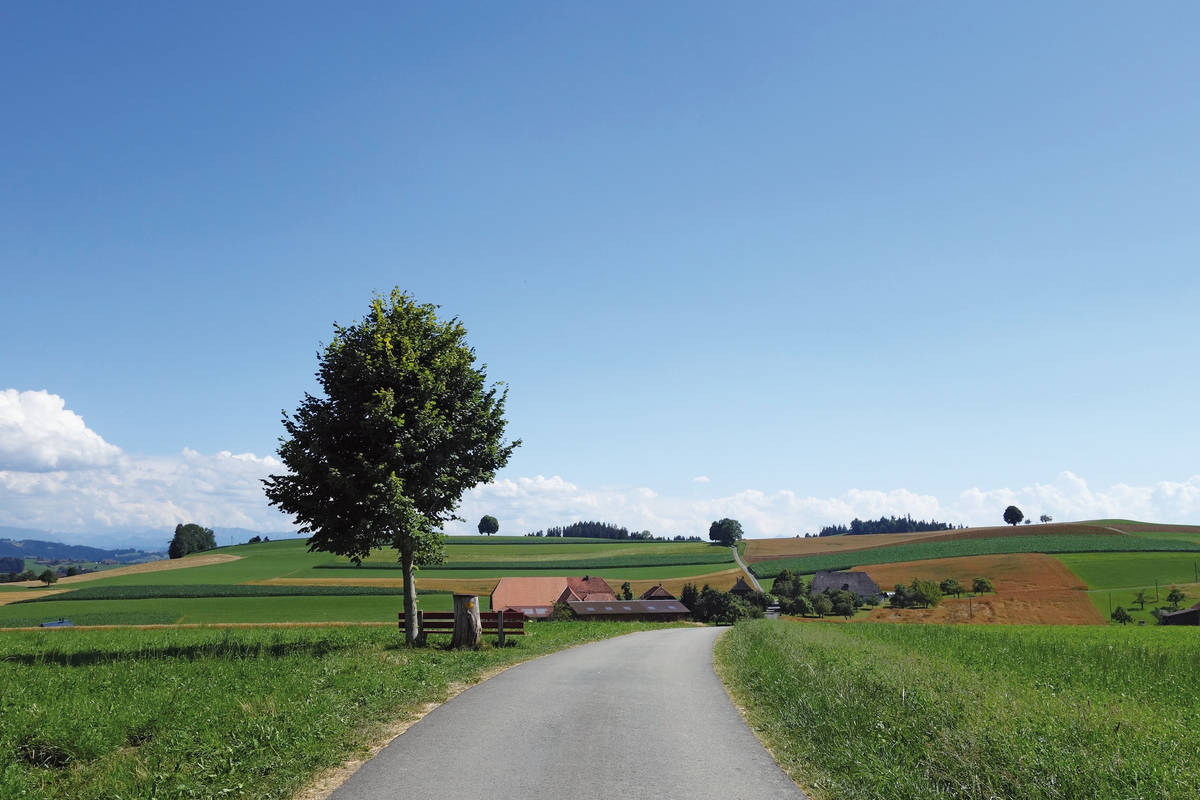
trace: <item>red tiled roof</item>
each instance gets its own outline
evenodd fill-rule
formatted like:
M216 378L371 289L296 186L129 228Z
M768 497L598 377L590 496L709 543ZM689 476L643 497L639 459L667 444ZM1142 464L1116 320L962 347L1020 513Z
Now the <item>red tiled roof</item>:
M491 606L493 610L508 608L519 608L523 606L552 606L567 588L567 577L502 577L491 595Z
M603 578L586 576L582 577L567 577L568 585L575 594L581 598L584 598L591 594L605 594L615 597L615 593L613 589Z
M652 587L642 594L639 599L644 600L675 600L675 596L665 589L661 583Z

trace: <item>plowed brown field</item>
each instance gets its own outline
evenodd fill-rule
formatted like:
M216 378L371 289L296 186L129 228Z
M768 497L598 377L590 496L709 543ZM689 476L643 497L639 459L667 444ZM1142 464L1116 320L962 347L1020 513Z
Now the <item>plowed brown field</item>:
M1057 559L1043 554L1005 554L876 565L854 568L866 572L885 590L899 583L908 584L915 578L939 581L952 577L968 588L973 577L985 577L992 581L996 593L972 598L945 598L938 607L931 609L875 609L867 619L872 621L956 623L1041 624L1106 624L1085 593L1086 586Z

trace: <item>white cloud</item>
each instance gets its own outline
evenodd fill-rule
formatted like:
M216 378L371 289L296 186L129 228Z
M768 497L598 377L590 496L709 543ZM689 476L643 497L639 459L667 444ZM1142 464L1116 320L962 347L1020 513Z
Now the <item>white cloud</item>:
M1162 522L1200 522L1200 474L1180 482L1163 481L1146 487L1117 484L1102 491L1092 490L1082 478L1070 472L1062 472L1053 482L1014 489L967 489L946 503L934 496L905 489L882 490L852 489L833 497L804 496L788 490L769 492L755 489L699 500L659 495L643 488L622 487L582 488L559 477L506 480L472 490L466 495L460 512L471 524L454 523L447 529L453 533L473 532L473 520L488 513L500 518L502 534L518 534L583 519L609 521L636 530L647 529L657 534L705 536L710 522L725 516L738 519L750 537L779 537L818 531L824 525L899 514L969 525L1001 525L1001 513L1008 504L1016 504L1033 518L1047 513L1059 521L1116 517Z
M693 483L706 484L710 482L710 478L705 475L700 475L693 478L692 479Z
M66 409L64 398L44 391L19 391L15 389L0 390L0 469L27 472L85 469L110 465L120 456L121 451L88 428L79 415Z
M1164 522L1200 522L1200 476L1139 486L1121 483L1097 490L1075 473L1063 471L1051 481L1017 488L969 488L946 500L907 489L854 489L829 497L806 496L791 490L766 491L750 488L730 494L699 499L664 495L648 487L620 486L583 487L556 475L506 478L468 491L459 513L468 521L447 526L450 533L474 532L477 518L490 513L500 520L502 534L518 534L578 520L606 521L661 535L705 535L712 520L730 516L741 521L749 537L791 536L853 519L910 514L914 517L975 525L998 524L1003 507L1015 503L1032 519L1047 513L1060 520L1118 517ZM236 527L273 531L291 528L290 519L267 504L260 480L284 468L274 457L226 451L208 455L186 448L173 458L128 455L87 428L80 416L66 409L62 398L45 392L0 391L0 524L67 532L109 529L170 529L180 522L194 521L212 527ZM695 476L694 483L708 483L707 476Z

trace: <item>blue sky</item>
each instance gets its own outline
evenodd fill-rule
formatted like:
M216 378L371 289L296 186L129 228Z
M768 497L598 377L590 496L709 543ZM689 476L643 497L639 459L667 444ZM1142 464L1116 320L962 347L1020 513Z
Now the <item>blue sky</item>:
M0 334L0 523L67 531L169 527L179 520L276 530L281 524L256 489L281 432L280 410L296 408L335 323L360 319L372 293L398 286L462 319L492 378L508 382L510 432L525 441L496 485L469 494L463 514L497 513L505 533L593 517L663 533L701 533L708 519L738 515L753 535L790 535L858 515L907 512L971 523L996 522L1008 500L1063 518L1114 515L1200 523L1196 347L1200 103L1195 4L755 4L512 4L457 7L219 4L193 8L11 4L0 11L6 123L0 131Z

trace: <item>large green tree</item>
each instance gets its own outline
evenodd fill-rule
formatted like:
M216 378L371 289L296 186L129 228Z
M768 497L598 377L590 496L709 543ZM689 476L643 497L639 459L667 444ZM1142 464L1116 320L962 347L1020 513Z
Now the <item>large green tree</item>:
M421 304L396 288L387 297L375 295L365 318L349 326L336 325L333 340L319 356L317 378L325 396L306 395L294 415L282 414L286 434L277 451L289 474L269 476L263 483L269 501L294 517L308 538L309 550L336 553L358 564L374 549L392 545L398 552L405 585L406 641L414 644L422 638L417 624L414 567L441 562L443 554L442 526L453 518L464 491L491 480L521 442L504 442L506 390L487 384L486 365L476 363L474 350L466 344L466 330L457 318L439 320L435 305Z
M1024 514L1019 508L1014 505L1010 505L1003 511L1003 518L1005 522L1014 526L1020 523L1024 518Z
M732 546L743 537L743 531L739 521L729 518L725 518L714 522L710 525L709 536L710 540L726 546Z
M212 530L194 523L178 524L168 548L169 557L173 559L182 557L192 553L216 548L215 534Z
M498 532L499 528L499 523L496 517L489 515L484 515L479 522L477 528L480 534L492 535Z

